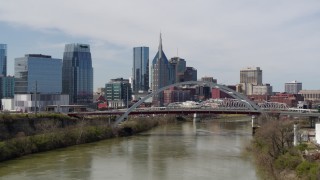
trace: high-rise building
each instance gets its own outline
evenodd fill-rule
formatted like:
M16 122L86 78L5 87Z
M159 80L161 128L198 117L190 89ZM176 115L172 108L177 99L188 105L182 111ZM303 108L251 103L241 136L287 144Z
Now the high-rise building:
M137 92L142 91L147 92L149 89L149 47L134 47L133 50L133 67L132 71L133 75L133 83L132 81L133 91L135 93L139 93Z
M167 58L163 51L161 33L160 35L160 41L158 51L152 62L151 71L151 88L153 92L154 92L161 88L174 83L174 70L170 63L169 63ZM163 93L159 93L159 94L154 96L153 99L153 103L157 105L163 105Z
M132 99L131 97L132 93L131 86L128 79L118 78L116 79L111 79L105 86L105 96L109 104L108 103L108 107L113 108L122 108L127 106L131 100Z
M0 44L0 77L1 75L3 76L7 76L7 45L5 44Z
M62 88L62 60L60 59L51 58L51 56L39 54L28 54L24 56L26 57L15 58L15 63L14 67L15 73L15 94L26 94L33 93L36 91L39 93L44 93L61 94Z
M14 109L25 112L35 111L43 111L50 105L58 106L59 105L69 105L69 95L61 95L62 89L62 60L60 59L51 58L51 56L39 54L28 54L24 57L15 59L15 63L14 67L15 71L15 88L14 103Z
M175 83L182 82L186 81L185 80L184 74L186 69L186 61L183 59L179 57L174 57L170 59L169 62L172 66L173 70L174 68Z
M299 91L302 90L302 83L297 81L293 81L291 82L285 83L285 92L292 94L298 94Z
M69 94L70 104L89 104L93 102L93 71L91 55L90 50L90 46L86 44L66 44L64 53L63 57L62 80L62 92L65 94Z
M0 77L0 88L1 86L0 95L0 99L5 98L13 98L14 96L14 86L15 80L13 76L4 76Z
M196 69L192 67L186 67L186 70L184 74L185 80L186 81L197 81L197 69Z
M240 70L240 83L249 83L253 85L262 85L262 69L261 71L260 67L249 67Z

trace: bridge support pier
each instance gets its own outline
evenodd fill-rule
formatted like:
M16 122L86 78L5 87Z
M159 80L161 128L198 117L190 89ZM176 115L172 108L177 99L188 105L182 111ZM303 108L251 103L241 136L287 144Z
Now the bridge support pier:
M198 113L194 113L193 116L193 121L194 123L199 121L197 114Z
M297 124L294 124L294 140L293 145L296 146L298 145L298 138L297 135L298 137L297 128Z
M252 135L255 135L256 129L259 127L257 126L256 125L256 121L255 123L256 119L256 116L254 115L253 114L251 118L252 130Z

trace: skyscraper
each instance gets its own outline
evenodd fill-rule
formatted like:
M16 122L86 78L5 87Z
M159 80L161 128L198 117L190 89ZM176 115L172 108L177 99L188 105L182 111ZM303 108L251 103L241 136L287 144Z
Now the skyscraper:
M7 45L5 44L0 44L0 75L5 76L7 76Z
M249 83L253 85L262 85L262 71L259 67L251 68L253 67L249 67L240 70L240 83Z
M140 91L144 91L144 92L148 91L149 87L149 47L137 47L133 48L133 67L132 71L133 75L133 91L134 93L138 93Z
M186 61L183 59L179 57L174 57L170 59L169 62L172 66L175 71L174 73L175 77L175 83L182 82L186 81L185 80L184 74L186 70Z
M70 104L88 104L93 102L93 71L91 55L90 50L90 46L86 44L66 44L63 58L62 79L62 92L65 94L69 94Z
M15 94L25 94L34 93L37 85L37 93L41 93L60 94L62 90L62 60L60 59L51 58L51 56L39 54L26 54L25 57L15 58L14 70L15 72Z
M151 88L153 92L163 87L174 83L174 70L170 63L169 63L167 58L163 51L161 33L160 36L160 40L159 44L158 51L152 62L151 71L151 77L152 81L151 84ZM153 102L158 105L162 105L163 103L163 93L158 94L160 95L155 95L153 98Z

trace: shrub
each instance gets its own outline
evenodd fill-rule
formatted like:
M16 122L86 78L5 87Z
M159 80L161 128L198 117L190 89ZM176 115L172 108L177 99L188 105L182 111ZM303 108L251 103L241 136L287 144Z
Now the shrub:
M296 171L299 177L306 177L308 179L317 179L317 178L319 175L319 164L318 164L315 162L304 161L298 165L296 169Z

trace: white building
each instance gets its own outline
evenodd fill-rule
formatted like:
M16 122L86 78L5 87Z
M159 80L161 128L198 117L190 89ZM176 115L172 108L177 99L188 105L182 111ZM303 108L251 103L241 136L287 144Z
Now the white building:
M285 92L287 93L294 94L298 94L299 91L302 90L302 83L295 80L295 81L290 82L286 83L285 84Z
M37 111L46 111L47 106L52 105L69 105L69 95L53 94L37 94L37 97L35 98L34 94L15 94L14 101L14 110L18 111L27 112L33 112L35 111L35 107L37 107Z

